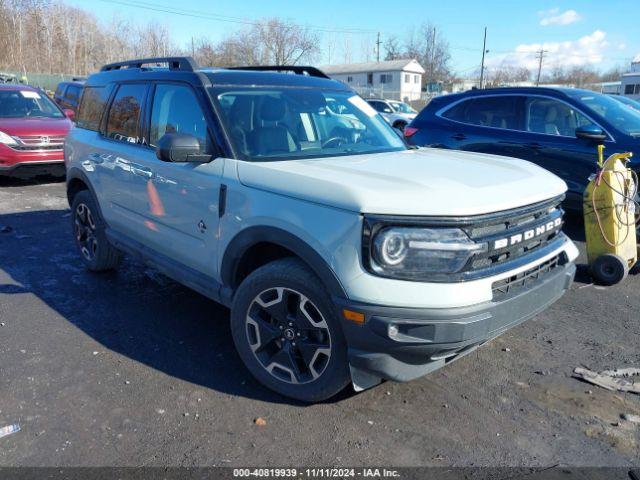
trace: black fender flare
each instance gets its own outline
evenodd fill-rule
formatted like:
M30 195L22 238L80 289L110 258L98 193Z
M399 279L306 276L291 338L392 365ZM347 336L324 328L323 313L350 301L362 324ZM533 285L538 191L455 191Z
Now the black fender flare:
M254 245L266 242L274 244L287 249L296 255L309 266L314 273L318 276L332 297L348 298L336 274L317 251L300 238L280 228L267 226L253 226L245 229L238 233L228 244L222 259L220 272L223 285L235 290L234 280L237 272L237 268L244 254Z
M93 186L88 177L84 171L77 167L73 167L67 170L66 179L66 192L69 205L71 206L72 201L69 195L69 187L73 180L80 180L85 185L91 193L95 201L102 219L103 217L96 193Z

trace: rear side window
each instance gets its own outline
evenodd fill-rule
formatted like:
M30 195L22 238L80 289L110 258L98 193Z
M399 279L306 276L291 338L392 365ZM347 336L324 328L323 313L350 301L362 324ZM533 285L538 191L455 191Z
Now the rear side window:
M560 136L574 137L576 128L587 125L592 125L592 122L583 115L567 104L550 98L536 97L528 97L525 103L525 130L529 132Z
M496 96L469 99L456 104L441 115L445 118L455 121L472 125L515 130L520 129L521 122L519 116L519 105L522 97L510 95Z
M192 135L198 139L202 152L208 151L208 145L207 124L202 110L193 91L188 86L165 84L158 84L156 88L153 100L150 136L150 144L155 147L159 139L166 134L177 133Z
M139 122L143 100L146 94L147 86L143 84L126 84L119 87L110 108L107 123L107 129L106 134L108 138L129 143L141 143L141 139L139 133Z
M81 91L81 87L74 85L70 85L65 93L65 97L70 100L74 100L76 101L79 99Z
M95 131L99 130L101 120L112 88L110 87L85 87L75 120L77 127Z

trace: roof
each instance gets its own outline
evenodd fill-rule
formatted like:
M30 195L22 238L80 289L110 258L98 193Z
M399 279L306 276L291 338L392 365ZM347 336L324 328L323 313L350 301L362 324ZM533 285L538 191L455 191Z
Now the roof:
M521 95L531 94L531 95L544 93L548 95L551 94L569 96L572 94L598 93L588 90L564 87L501 87L481 89L474 89L441 96L434 99L446 99L447 102L460 98L499 94L508 95L520 94Z
M119 81L134 81L138 80L159 81L170 79L185 81L196 86L232 85L237 86L282 86L308 88L320 88L345 91L350 89L339 81L306 75L266 71L238 70L221 68L217 69L199 69L192 72L177 70L171 70L163 68L125 68L127 69L103 71L92 74L85 83L86 87L97 86Z
M186 81L195 86L235 85L240 86L292 86L304 88L322 88L336 90L351 90L340 82L331 79L316 68L311 66L289 65L276 66L272 65L219 68L200 68L192 57L156 57L158 58L135 59L104 65L99 72L92 74L85 83L88 87L103 85L118 81L160 81L169 79Z
M360 73L370 72L393 71L402 71L404 70L416 73L425 73L424 68L414 59L400 59L387 61L357 63L337 65L328 65L320 67L321 70L328 74L337 74Z

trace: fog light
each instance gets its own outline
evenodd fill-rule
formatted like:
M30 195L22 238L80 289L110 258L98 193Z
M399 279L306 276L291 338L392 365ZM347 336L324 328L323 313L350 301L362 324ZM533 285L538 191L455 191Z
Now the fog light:
M397 326L392 324L388 326L388 333L389 337L395 337L398 335L399 331Z

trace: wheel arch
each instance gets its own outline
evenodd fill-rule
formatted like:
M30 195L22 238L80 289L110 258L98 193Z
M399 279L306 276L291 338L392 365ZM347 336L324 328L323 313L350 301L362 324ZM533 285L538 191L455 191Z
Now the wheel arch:
M254 268L246 270L246 265L261 266L272 260L289 256L299 257L321 280L331 296L347 298L346 293L335 273L319 253L305 241L295 235L276 227L262 226L253 226L239 232L228 244L221 262L221 278L223 285L229 288L234 292L242 281ZM256 260L255 256L263 252L267 252L272 249L265 257L261 257Z

